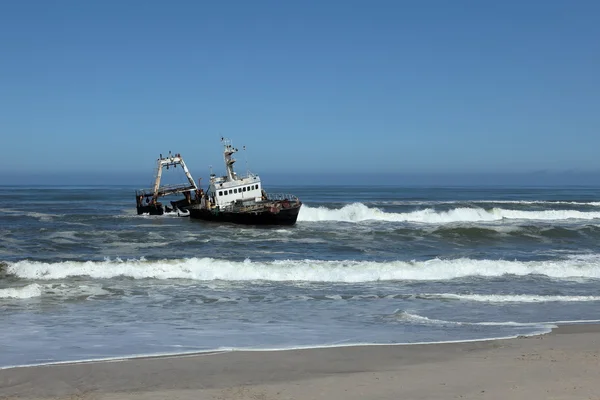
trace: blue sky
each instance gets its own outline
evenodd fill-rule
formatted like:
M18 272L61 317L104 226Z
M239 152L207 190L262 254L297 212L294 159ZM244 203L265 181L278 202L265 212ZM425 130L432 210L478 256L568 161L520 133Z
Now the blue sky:
M207 177L209 164L222 172L220 135L230 137L238 147L247 146L247 155L239 154L238 168L245 169L245 157L254 172L435 174L440 173L512 173L538 171L600 171L600 23L600 1L304 1L95 1L25 1L0 1L0 167L6 175L131 173L150 176L158 153L181 152L195 176Z

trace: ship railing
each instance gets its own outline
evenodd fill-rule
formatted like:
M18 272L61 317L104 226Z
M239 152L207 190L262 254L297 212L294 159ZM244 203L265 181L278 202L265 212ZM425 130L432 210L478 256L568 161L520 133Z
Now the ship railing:
M194 190L196 189L196 187L188 184L173 184L169 185L164 185L159 187L158 194L160 196L182 192ZM153 189L141 189L135 192L139 194L137 195L142 195L146 197L153 196Z
M286 200L293 201L299 201L298 197L292 194L282 193L267 193L267 200L276 201Z

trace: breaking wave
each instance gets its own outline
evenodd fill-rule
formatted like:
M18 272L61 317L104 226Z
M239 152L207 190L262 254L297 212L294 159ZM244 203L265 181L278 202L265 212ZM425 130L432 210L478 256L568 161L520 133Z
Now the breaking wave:
M586 212L575 210L556 210L526 211L497 208L490 209L462 207L444 211L437 211L431 208L404 213L398 213L386 212L374 207L369 207L361 203L353 203L338 209L332 209L324 207L311 207L304 205L301 210L298 219L300 221L331 221L358 222L371 220L397 222L436 223L471 222L488 222L506 219L533 220L566 220L571 219L588 220L600 218L600 211Z
M600 279L600 255L584 255L560 260L533 261L481 260L465 258L447 260L437 258L425 261L394 261L388 262L301 260L281 260L268 262L232 261L209 258L196 258L148 261L144 259L124 260L119 259L99 261L68 261L51 263L25 260L7 263L6 273L22 278L47 280L60 279L73 276L87 276L98 279L125 277L137 279L185 279L205 281L221 280L225 281L330 282L364 282L414 280L437 281L473 276L488 277L497 277L509 274L519 276L534 274L560 279L587 278Z

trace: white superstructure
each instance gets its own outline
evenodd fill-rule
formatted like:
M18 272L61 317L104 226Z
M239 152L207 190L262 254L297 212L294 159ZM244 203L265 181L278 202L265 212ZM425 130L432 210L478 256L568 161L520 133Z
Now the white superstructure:
M222 208L230 206L237 202L243 202L252 201L257 202L263 200L263 193L259 176L248 172L246 176L241 177L234 172L233 165L236 161L232 156L239 150L233 147L229 139L221 138L224 145L224 160L226 168L226 176L217 177L211 173L209 188L207 195L212 205L218 206Z

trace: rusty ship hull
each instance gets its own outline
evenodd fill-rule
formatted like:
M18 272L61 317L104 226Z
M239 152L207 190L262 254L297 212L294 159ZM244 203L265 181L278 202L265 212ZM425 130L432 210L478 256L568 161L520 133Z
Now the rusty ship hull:
M297 202L275 201L239 209L233 208L221 210L216 208L212 209L203 208L198 206L192 206L188 208L190 214L190 218L213 222L230 223L248 225L295 225L302 205L300 201Z

